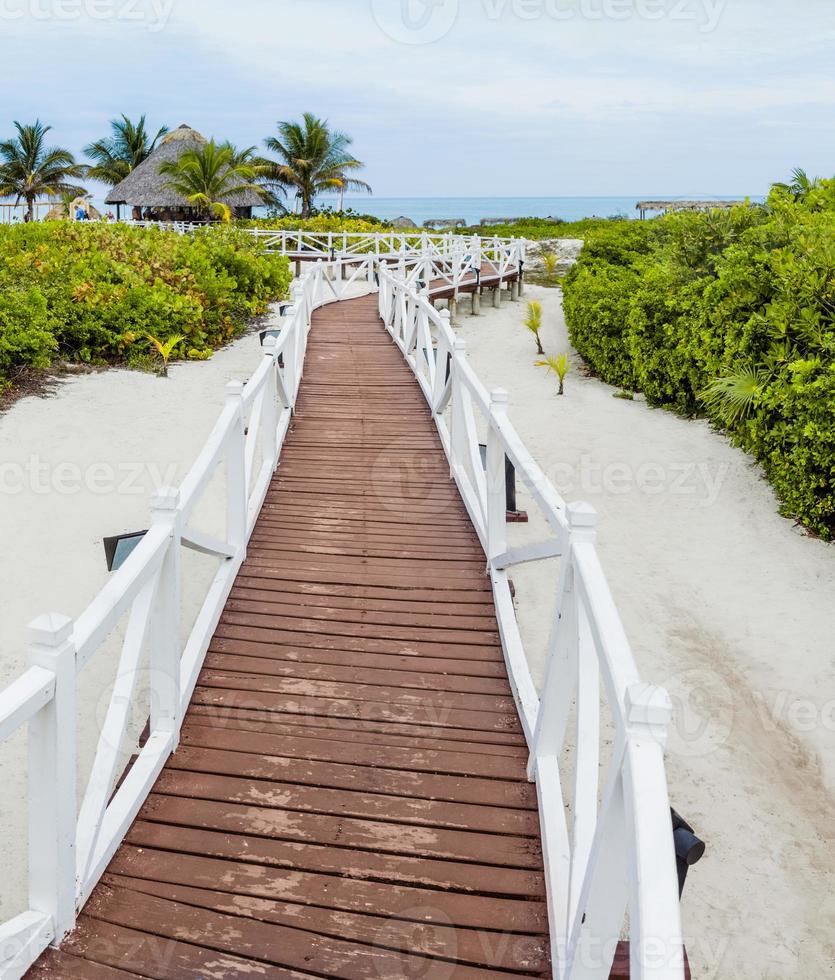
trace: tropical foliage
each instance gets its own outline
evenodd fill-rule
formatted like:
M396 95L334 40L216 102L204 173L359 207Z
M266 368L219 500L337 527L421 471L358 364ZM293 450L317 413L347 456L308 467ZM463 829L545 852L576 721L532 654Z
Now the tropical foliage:
M219 144L210 141L198 149L187 150L176 160L163 162L159 168L160 174L169 178L167 186L187 200L190 205L205 215L211 215L227 222L231 220L232 210L223 200L248 191L254 191L264 197L264 187L256 181L264 175L263 167L254 156L254 148L239 150L228 143Z
M0 197L14 197L16 201L26 201L29 221L34 218L34 202L41 197L56 197L65 193L84 194L84 189L73 182L85 177L86 168L77 162L68 150L47 145L47 137L52 128L38 121L28 126L15 121L16 136L0 142Z
M538 301L530 301L527 305L527 310L524 322L525 327L530 331L534 338L537 346L537 354L541 356L545 354L541 340L542 318L543 313L542 304Z
M661 219L601 229L590 235L579 262L565 280L565 309L572 342L592 369L611 384L645 393L649 402L684 414L706 414L761 462L782 501L783 511L828 539L835 536L835 180L812 180L798 170L791 183L775 185L765 207L739 207L727 212L671 215Z
M570 369L570 361L567 352L556 356L545 357L541 360L536 362L536 366L547 368L549 373L553 373L557 377L559 385L558 391L558 395L563 396L565 393L565 381Z
M328 123L307 112L301 122L278 122L278 137L270 137L265 142L266 148L280 159L273 164L270 176L273 180L293 190L301 205L301 218L310 217L317 194L350 190L371 191L369 184L353 176L365 166L350 153L352 139L347 134L331 129Z
M109 137L101 139L85 147L84 153L93 163L88 169L88 176L103 183L114 186L123 180L153 152L161 138L168 132L168 127L161 127L153 136L146 130L146 118L144 114L136 123L123 114L120 119L110 121L111 133Z
M218 227L187 236L120 225L57 222L9 226L0 229L0 389L12 382L18 373L29 368L47 368L55 359L92 364L147 362L150 332L163 345L172 345L168 355L201 360L242 332L251 317L264 311L270 301L286 296L290 280L289 264L285 258L260 254L251 236L231 228Z

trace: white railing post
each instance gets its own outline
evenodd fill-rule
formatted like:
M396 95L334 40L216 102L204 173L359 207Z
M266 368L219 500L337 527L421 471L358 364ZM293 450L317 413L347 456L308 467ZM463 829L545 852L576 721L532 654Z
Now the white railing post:
M73 623L68 617L53 613L35 619L29 626L29 663L53 672L55 679L55 697L30 721L28 770L29 788L29 905L31 910L50 916L54 925L54 945L58 945L74 927L76 910L76 653L73 638Z
M462 387L458 374L459 359L466 358L466 343L463 338L455 337L450 368L451 372L451 398L450 437L450 477L454 479L456 467L465 459L466 439L466 426L462 401ZM451 329L449 311L445 310L442 314L445 322L445 326Z
M266 459L271 460L273 472L278 464L278 431L277 381L276 374L278 369L276 352L277 338L267 335L264 341L264 354L271 362L265 390L262 414L262 425L263 431L262 440L263 452Z
M500 421L507 417L508 392L499 388L491 392L491 406L488 424L486 470L487 492L488 560L492 562L507 550L507 501L505 452L493 420Z
M226 456L227 512L227 527L228 543L234 549L238 560L243 561L246 555L248 502L249 494L246 478L246 464L243 403L243 384L233 380L226 385L226 404L237 407L237 418L230 433Z
M156 594L151 613L152 620L151 641L149 645L151 718L150 723L152 733L170 733L174 735L173 749L177 745L181 720L180 678L181 674L180 624L181 612L181 519L179 490L164 487L154 494L150 503L153 527L163 527L169 532L170 540L160 571Z

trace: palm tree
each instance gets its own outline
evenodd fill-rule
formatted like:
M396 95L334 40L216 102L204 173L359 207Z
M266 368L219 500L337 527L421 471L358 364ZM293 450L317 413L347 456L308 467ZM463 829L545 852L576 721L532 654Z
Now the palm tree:
M74 156L66 149L46 146L46 138L52 127L47 126L37 120L33 125L23 125L15 120L16 137L0 142L0 197L15 197L17 203L25 199L27 206L27 220L34 220L34 202L41 196L54 197L64 193L85 194L84 188L72 183L73 179L83 179L87 168L76 162Z
M143 114L136 124L123 114L121 118L110 122L112 136L97 141L85 147L84 154L94 162L88 171L88 176L103 183L114 186L124 179L153 152L159 141L168 131L168 127L161 127L152 138L146 129L146 118Z
M342 192L347 189L371 192L370 185L350 175L364 168L364 164L354 158L348 150L353 140L347 134L331 129L326 121L306 112L302 122L278 122L279 137L269 137L265 142L268 149L280 157L280 162L273 164L271 177L278 182L294 188L301 203L301 217L305 218L310 216L316 194L335 189Z
M775 185L779 189L792 195L795 200L799 202L805 201L809 196L811 192L817 189L821 186L821 178L810 178L805 170L797 167L792 174L792 182L788 184L786 183L779 183Z
M159 173L170 178L165 185L186 199L190 205L204 214L213 214L225 221L231 220L231 208L222 200L249 191L253 191L264 197L265 189L256 182L261 175L262 167L253 160L253 147L241 152L228 143L218 144L211 140L200 148L186 151L177 160L161 163Z

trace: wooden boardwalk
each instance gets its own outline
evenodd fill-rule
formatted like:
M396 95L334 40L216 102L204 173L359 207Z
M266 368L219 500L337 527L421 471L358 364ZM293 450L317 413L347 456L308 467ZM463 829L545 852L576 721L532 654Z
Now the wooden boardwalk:
M48 951L28 974L29 978L197 980L232 977L380 977L475 978L496 975L550 976L545 895L535 788L526 781L527 750L507 680L484 557L458 494L422 394L377 317L377 296L327 306L315 314L297 415L238 578L208 653L177 750L61 951Z

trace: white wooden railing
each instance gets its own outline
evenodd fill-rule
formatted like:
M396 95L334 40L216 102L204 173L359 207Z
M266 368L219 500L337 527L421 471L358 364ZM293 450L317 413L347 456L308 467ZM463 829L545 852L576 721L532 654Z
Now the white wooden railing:
M0 926L0 979L17 980L48 944L64 939L178 742L181 723L212 636L241 563L287 433L300 384L312 313L317 306L379 287L379 313L426 396L457 485L485 552L508 672L530 751L530 776L537 784L542 828L554 970L557 980L607 980L627 913L633 980L681 980L684 975L677 883L663 755L671 708L665 691L642 683L596 552L596 513L585 504L567 506L543 475L509 422L504 391L487 392L467 362L465 346L451 330L448 311L437 312L417 282L457 275L480 260L496 262L499 275L524 258L524 243L504 241L476 252L480 244L446 235L448 254L438 259L436 242L421 241L390 266L373 251L349 253L345 261L313 264L295 287L277 338L267 337L264 358L247 384L228 384L226 405L209 439L181 487L154 495L150 532L76 622L52 613L31 624L29 671L0 694L0 743L27 725L29 730L29 911ZM116 681L89 779L76 817L76 688L79 676L124 617L127 622ZM533 682L507 575L516 565L560 557L545 685L541 698ZM542 541L522 547L510 547L506 513L505 456L510 459L550 530ZM181 547L213 557L220 563L186 642L180 644ZM146 649L151 663L146 686L151 708L147 738L118 786L131 707L140 703L139 665ZM219 539L197 529L195 511L219 467L225 468L226 533ZM600 745L609 738L614 745L604 766ZM487 439L486 469L482 462L479 432ZM572 779L562 778L567 758Z
M529 775L537 784L545 860L554 974L560 980L607 980L627 918L632 980L680 980L685 976L676 868L663 754L672 705L665 691L642 682L596 551L596 512L587 504L566 505L529 454L508 419L506 391L487 392L467 362L465 343L452 332L448 311L439 312L397 267L381 266L378 309L386 327L414 373L430 407L455 480L486 555L507 668L530 751ZM547 677L541 698L533 682L508 578L510 568L555 557L561 558L547 656ZM521 547L508 546L505 457L511 461L550 531L541 541ZM604 738L614 743L605 766L601 759ZM482 461L480 432L486 442L486 467ZM565 771L571 774L570 789L564 786Z
M227 385L226 404L206 444L179 489L162 489L152 498L150 531L76 622L55 613L33 621L29 631L29 669L0 695L0 744L28 724L29 910L0 926L0 979L20 978L49 943L58 944L73 928L76 916L123 839L170 754L177 748L181 724L211 639L240 566L288 431L301 379L312 313L316 307L368 288L375 275L372 256L362 265L314 267L293 287L293 303L285 309L278 335L265 338L263 359L246 385L234 381ZM115 683L88 781L79 804L76 795L76 693L79 675L89 668L106 639L127 619ZM187 640L180 645L181 548L185 547L218 560L219 564ZM226 532L220 539L197 529L195 511L220 467L225 468ZM128 755L124 751L132 709L150 703L148 734L126 774L119 783ZM145 655L149 661L144 692L140 682Z

